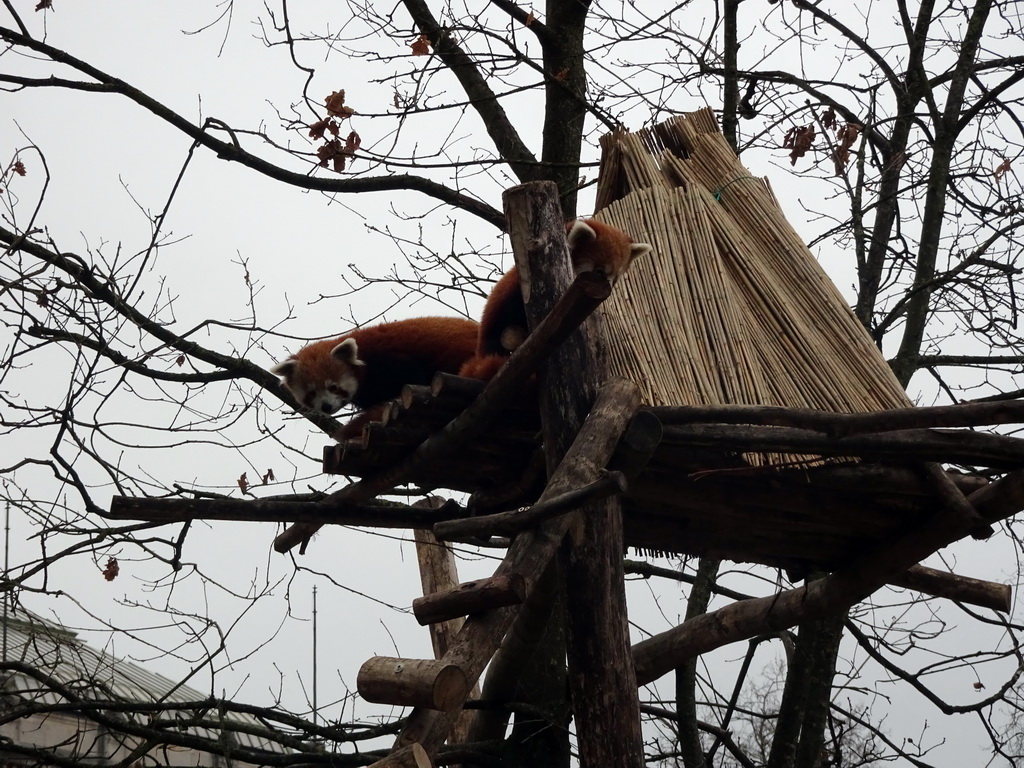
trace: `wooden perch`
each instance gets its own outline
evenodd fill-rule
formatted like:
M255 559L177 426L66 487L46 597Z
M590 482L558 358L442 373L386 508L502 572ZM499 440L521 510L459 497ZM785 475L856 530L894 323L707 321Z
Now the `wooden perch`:
M109 513L110 518L155 521L182 521L198 519L266 522L336 523L346 525L386 528L429 528L435 522L461 516L464 512L458 503L450 500L438 507L430 509L382 500L371 503L359 503L323 501L302 501L271 499L215 499L177 498L157 499L114 496Z
M329 502L364 501L405 483L418 467L437 462L486 431L492 420L517 395L543 359L583 322L610 293L610 286L604 275L586 272L575 279L567 292L541 324L528 337L487 385L481 395L461 414L424 442L402 461L336 492L328 498ZM284 552L308 540L319 526L304 525L291 527L278 536L274 546L277 551Z
M462 705L471 687L464 672L457 665L434 659L408 659L378 656L366 661L361 667L357 676L357 690L365 701L402 706L418 706L440 711L449 711Z
M422 626L474 614L486 610L521 604L525 598L526 588L524 580L517 573L501 576L494 576L463 583L448 591L430 593L413 601L412 608L417 620Z
M685 660L735 641L751 637L768 629L779 630L809 619L820 618L843 610L863 599L925 557L970 533L971 523L947 507L941 507L928 522L859 557L848 567L801 587L765 597L740 601L690 620L679 626L634 645L633 653L638 685L645 685L678 666ZM1024 508L1024 470L1020 470L970 495L969 500L985 521L991 523L1012 515Z

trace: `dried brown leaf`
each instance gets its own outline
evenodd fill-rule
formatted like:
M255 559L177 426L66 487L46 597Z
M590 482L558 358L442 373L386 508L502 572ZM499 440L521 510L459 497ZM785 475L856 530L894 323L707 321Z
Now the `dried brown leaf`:
M119 564L116 558L112 557L109 557L102 571L104 579L108 581L113 581L119 574Z
M797 160L805 156L808 150L812 147L816 134L814 126L810 124L803 126L797 126L788 130L784 138L783 148L791 149L790 155L791 165L795 165Z
M836 115L834 108L829 107L821 118L823 126L828 129L835 129L837 124Z
M1004 158L1001 164L997 166L993 173L994 176L997 181L1001 180L1004 175L1011 169L1011 162L1008 158Z
M308 135L315 140L319 140L323 138L328 128L329 123L333 121L327 119L322 119L310 125L309 128Z
M354 114L354 110L345 105L345 90L343 89L331 93L325 100L325 105L329 115L343 119L347 118Z
M413 56L419 56L428 55L430 50L430 40L424 35L420 35L420 37L410 45Z

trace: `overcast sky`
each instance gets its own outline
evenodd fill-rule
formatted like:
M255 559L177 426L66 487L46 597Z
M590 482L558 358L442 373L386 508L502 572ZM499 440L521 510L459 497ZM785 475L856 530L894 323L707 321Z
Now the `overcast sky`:
M184 557L210 579L171 573L165 564L132 560L136 553L124 551L120 578L107 584L93 564L79 560L53 568L48 587L68 593L60 598L25 595L27 607L77 626L96 626L84 611L124 628L159 628L182 621L163 609L209 615L229 634L215 677L202 668L189 683L203 691L263 704L281 692L286 706L302 711L309 691L312 584L319 583L320 704L334 701L355 685L357 667L373 654L428 657L430 639L406 610L420 588L414 548L405 534L329 529L313 541L308 554L295 560L271 552L272 524L195 524ZM419 195L396 193L333 199L285 186L199 150L191 162L162 230L168 241L144 276L147 301L174 298L173 314L182 329L207 318L271 327L282 336L211 332L203 343L225 345L266 368L300 344L293 339L335 334L392 304L388 288L343 297L353 262L368 274L383 274L403 256L390 241L367 233L367 226L394 227L405 236L416 236L420 223L397 220L392 210L421 215L436 206ZM0 94L0 160L19 155L29 174L10 185L23 218L38 202L43 175L40 151L51 176L37 221L63 250L112 259L144 250L151 234L150 215L162 209L190 148L187 138L121 97L53 89ZM29 2L15 2L36 35L145 91L195 123L211 116L237 127L267 125L269 134L281 138L276 112L299 101L304 76L290 64L286 47L267 48L248 14L252 4L239 4L233 19L192 35L217 17L218 5L192 0L167 3L57 1L54 13L33 13ZM286 451L273 441L240 449L187 445L159 452L125 451L124 459L161 481L218 488L228 494L244 471L252 482L272 467L282 493L330 486L316 469L325 438L279 411L267 414L265 426L305 452ZM393 96L390 84L370 82L380 72L337 54L307 62L318 67L313 96L345 88L349 105L363 113L386 112ZM116 635L90 634L89 638L174 678L184 675L203 653L191 644L167 654L166 643L186 636L179 627L133 633L154 645ZM652 633L678 623L686 606L678 588L633 581L629 587L631 619ZM955 561L966 575L1004 581L1018 569L1012 546L1004 541L958 544ZM752 172L769 175L783 207L801 234L821 226L804 220L800 195L809 193L785 173L786 152L750 157ZM899 699L895 686L880 685L876 694L914 703L890 715L894 736L918 738L922 724L938 718L919 698ZM49 388L60 398L65 360L56 358L7 380L6 388ZM503 250L503 242L487 225L460 215L453 248ZM0 441L0 462L44 449L51 436L33 434ZM925 737L949 739L948 758L973 760L982 736L966 731ZM453 247L453 232L436 216L424 220L423 239L441 253ZM459 573L467 579L490 574L497 563L492 555L465 551ZM389 125L357 116L350 123L366 142L384 146ZM425 300L389 311L387 319L453 311L442 303ZM189 417L164 405L131 417L150 424L181 424ZM39 545L25 540L31 530L13 514L12 561ZM822 258L846 296L853 280L850 262ZM354 719L380 709L352 703L323 712L329 719ZM963 701L976 677L967 669L949 681L950 694ZM208 403L255 394L212 384ZM248 417L225 438L242 443L252 438L255 420ZM25 59L16 66L23 74L51 75L52 67ZM742 656L744 646L708 654L712 666ZM767 594L772 585L735 578L736 587ZM500 207L500 179L494 179L488 203ZM315 3L309 13L337 12L331 4ZM255 302L249 307L246 270L255 286ZM221 638L211 631L201 641L210 650ZM949 643L970 642L970 632L950 635ZM681 112L705 106L697 101L673 106ZM581 213L593 203L585 194ZM529 113L515 114L525 126ZM960 626L969 620L952 612Z

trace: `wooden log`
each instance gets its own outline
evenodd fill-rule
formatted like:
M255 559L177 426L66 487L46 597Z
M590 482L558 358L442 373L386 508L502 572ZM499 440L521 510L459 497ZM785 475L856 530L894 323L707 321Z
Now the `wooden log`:
M502 576L494 576L460 584L453 588L428 594L414 600L412 606L415 617L421 625L427 625L467 616L486 610L521 604L525 598L526 590L525 580L516 573Z
M549 483L545 494L556 495L593 479L601 466L607 464L622 433L632 417L639 399L638 389L632 383L619 380L604 385L598 395L594 407L570 450ZM516 613L511 606L475 615L467 619L455 645L444 658L466 672L470 680L475 681L488 663L512 624ZM494 575L517 573L524 578L529 593L557 550L569 525L567 516L545 522L539 529L526 531L514 540ZM455 718L453 713L438 713L426 708L417 708L410 716L396 743L399 747L415 741L422 744L433 755L444 741Z
M862 456L870 459L902 462L929 461L985 466L1010 469L1024 464L1024 440L1013 437L958 430L915 429L833 438L812 430L784 427L717 424L695 424L679 426L665 426L663 443L721 451L799 453L833 456Z
M464 671L454 664L432 659L412 659L378 656L365 661L357 674L357 690L365 701L402 706L425 707L440 711L449 711L461 707L470 689L470 684Z
M1012 588L1008 585L959 575L942 571L919 565L915 565L906 571L890 579L889 584L914 590L929 595L975 605L1008 614L1012 609Z
M458 413L471 403L486 388L486 382L445 373L436 373L429 390L433 396L432 407L439 408L452 408ZM528 417L539 428L540 423L535 393L528 398L513 399L506 407L506 411L518 418Z
M271 499L157 499L126 497L113 497L109 517L116 519L135 519L155 521L173 521L197 519L273 522L291 521L330 522L347 525L382 528L429 528L434 522L462 516L466 513L457 502L449 501L435 509L424 509L400 503L383 500L363 504L327 501L298 501Z
M637 690L633 675L622 562L624 549L620 504L616 496L588 503L570 517L570 545L562 562L566 601L568 670L581 768L644 768L644 756ZM591 408L598 385L609 376L599 361L598 348L607 346L596 317L569 338L541 370L539 396L542 428L549 475L553 474L573 444ZM558 232L557 246L562 245L558 206L544 204L547 192L530 184L508 190L503 197L528 320L532 329L550 312L568 285L572 272L564 247L551 247L551 232ZM623 400L638 405L638 394L623 394Z
M621 472L608 472L597 480L582 487L560 495L545 502L540 502L527 508L492 514L443 522L433 528L433 533L442 541L471 537L512 536L553 517L574 511L591 502L595 502L612 495L627 492L627 481Z
M457 402L461 401L466 404L476 398L485 388L486 382L475 379L457 376L444 373L437 373L434 378L431 385L431 394L440 401Z
M422 591L424 597L446 593L457 587L459 583L454 553L448 545L438 541L428 529L415 529L413 532L417 555ZM435 659L442 659L454 638L461 629L464 622L460 616L452 616L450 621L438 620L429 630ZM444 501L439 497L431 496L412 505L430 508L438 508Z
M915 590L929 595L958 601L1006 613L1012 609L1012 591L1009 585L986 581L937 570L924 566L916 565L889 581L890 585ZM626 573L638 574L646 578L659 577L691 584L695 582L695 576L674 569L655 566L648 562L626 560ZM750 595L716 585L714 593L735 600L750 600Z
M969 526L973 538L982 539L990 537L994 532L992 526L982 520L979 514L968 501L960 489L956 486L942 467L938 463L930 462L924 465L924 473L934 485L943 503L949 508L951 512L961 517L965 525Z
M414 743L396 750L387 756L371 764L368 768L434 768L434 764L427 753L420 744Z
M752 405L664 406L650 408L667 425L702 423L771 425L815 430L833 437L911 429L945 427L974 427L988 425L1024 423L1024 401L1010 401L965 403L947 406L919 407L862 413L838 413L807 409Z
M660 421L655 414L649 411L640 410L631 421L609 464L609 469L621 472L629 480L636 478L649 463L662 439L663 429Z
M422 589L424 596L445 592L458 586L458 573L454 553L451 547L438 541L429 530L418 529L414 532ZM460 616L431 624L429 630L435 659L442 660L464 623L464 619ZM470 725L470 716L464 711L453 725L449 741L455 743L466 743ZM420 501L416 504L435 508L442 500L437 496ZM480 690L478 685L473 685L468 695L469 700L479 698Z

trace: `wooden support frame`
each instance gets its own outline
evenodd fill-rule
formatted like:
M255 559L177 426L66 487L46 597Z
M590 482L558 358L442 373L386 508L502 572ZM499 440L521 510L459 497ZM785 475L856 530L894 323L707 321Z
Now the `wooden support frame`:
M739 601L718 610L700 616L632 646L638 684L642 685L653 681L689 658L766 631L787 628L805 620L819 618L841 611L863 599L918 561L947 545L970 534L974 523L946 505L938 509L927 524L915 527L893 541L861 556L848 567L801 587L770 596ZM972 494L968 499L986 523L993 523L1024 509L1024 470L1018 470Z
M554 496L592 480L609 460L637 405L640 396L636 386L629 382L615 381L604 386L576 440L552 478L545 493ZM513 622L516 614L515 608L505 607L468 617L454 644L444 658L445 662L457 665L471 682L476 682ZM569 525L569 517L563 516L544 523L537 529L525 532L516 538L494 575L519 574L530 591L555 555ZM396 741L396 748L419 742L430 754L434 754L445 739L458 712L438 712L418 706L410 715L406 727Z

